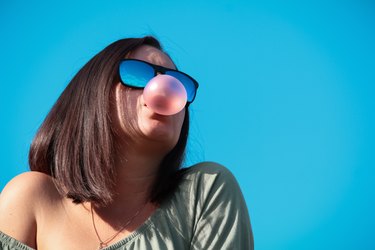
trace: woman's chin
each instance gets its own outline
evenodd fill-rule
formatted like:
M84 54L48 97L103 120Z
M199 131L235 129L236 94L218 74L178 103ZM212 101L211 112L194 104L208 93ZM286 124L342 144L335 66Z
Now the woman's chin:
M157 149L167 149L171 150L177 143L179 137L173 134L173 129L167 126L163 126L159 125L160 126L154 126L142 127L141 130L143 137L146 141L146 144L153 145L157 147Z
M163 142L169 144L169 143L173 144L174 140L175 142L174 136L171 130L173 130L165 127L158 126L158 127L143 129L142 128L142 132L145 138L153 141L157 141L161 143Z
M146 139L146 144L150 144L150 146L154 146L162 148L171 150L177 144L181 131L182 124L184 116L184 111L177 115L169 116L160 115L153 112L145 112L144 115L139 115L138 126L140 131L143 135L143 139Z

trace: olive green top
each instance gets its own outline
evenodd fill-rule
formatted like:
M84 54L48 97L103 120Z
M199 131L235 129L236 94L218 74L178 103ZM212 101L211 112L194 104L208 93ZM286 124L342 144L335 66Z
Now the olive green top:
M144 249L206 249L239 249L243 250L254 249L253 236L248 211L241 191L237 182L231 173L223 166L210 162L203 162L187 169L177 189L170 198L165 202L135 231L125 238L105 248L107 250ZM10 249L31 250L31 248L9 236L0 232L0 249L6 250Z

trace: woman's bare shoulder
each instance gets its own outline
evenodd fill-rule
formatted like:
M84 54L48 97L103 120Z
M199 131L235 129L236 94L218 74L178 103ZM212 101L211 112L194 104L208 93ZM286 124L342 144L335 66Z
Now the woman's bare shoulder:
M13 178L4 188L0 195L0 231L30 246L35 245L35 240L37 221L37 213L46 205L50 204L51 199L59 199L59 195L51 177L43 173L31 171L23 173Z
M26 202L30 202L34 203L42 199L47 198L52 198L49 196L53 196L58 194L57 190L53 182L52 177L43 173L34 171L30 171L18 175L8 182L0 194L0 208L6 205L10 202L19 202L23 203Z

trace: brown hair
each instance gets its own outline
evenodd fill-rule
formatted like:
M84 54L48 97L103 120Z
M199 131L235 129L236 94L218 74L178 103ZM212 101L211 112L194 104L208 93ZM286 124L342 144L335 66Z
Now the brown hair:
M119 40L106 47L81 68L68 85L56 102L39 129L31 145L29 153L29 164L31 170L45 173L53 177L56 186L60 193L72 199L77 203L89 201L103 205L108 204L112 199L115 173L112 157L115 151L114 144L114 134L111 129L109 113L111 89L114 82L119 79L118 72L119 62L130 52L142 45L149 45L162 50L160 43L155 38L149 36L141 38L131 38ZM189 128L189 114L187 110L179 139L176 146L166 155L159 168L159 173L150 197L153 202L160 202L175 189L179 181L178 170L183 162Z

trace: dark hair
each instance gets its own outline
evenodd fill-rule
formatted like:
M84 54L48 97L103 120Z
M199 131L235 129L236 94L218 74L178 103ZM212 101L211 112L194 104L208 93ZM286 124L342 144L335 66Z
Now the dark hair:
M29 153L29 164L31 170L45 173L53 177L56 187L60 193L72 199L77 203L88 201L103 205L107 204L112 200L115 175L113 156L115 152L114 137L110 123L110 114L109 114L111 87L119 78L118 73L119 62L129 53L142 45L150 45L162 51L160 43L153 37L148 36L141 38L131 38L119 40L109 45L95 56L79 70L58 99L39 129L31 145ZM187 110L179 139L176 145L165 157L160 166L158 176L151 191L151 201L159 203L173 191L179 182L179 172L184 156L189 128L189 114Z

